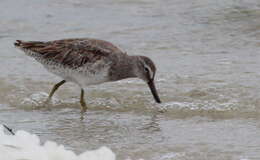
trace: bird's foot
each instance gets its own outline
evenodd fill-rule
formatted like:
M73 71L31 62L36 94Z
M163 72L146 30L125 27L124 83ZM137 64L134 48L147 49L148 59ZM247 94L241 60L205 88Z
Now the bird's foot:
M43 103L43 106L48 106L50 104L51 100L52 99L48 97Z
M86 105L85 101L80 101L81 107L81 113L85 113L87 109L87 105Z

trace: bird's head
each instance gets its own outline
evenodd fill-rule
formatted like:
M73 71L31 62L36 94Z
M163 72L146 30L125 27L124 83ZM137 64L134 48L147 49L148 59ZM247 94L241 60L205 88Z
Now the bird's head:
M155 86L154 82L155 72L156 74L156 69L155 65L151 59L147 57L143 56L138 56L136 68L135 73L137 77L145 81L148 85L156 102L159 103L161 103L161 101L158 95L158 93Z

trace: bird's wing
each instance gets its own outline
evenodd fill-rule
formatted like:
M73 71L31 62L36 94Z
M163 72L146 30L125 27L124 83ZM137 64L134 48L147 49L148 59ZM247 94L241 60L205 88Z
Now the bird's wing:
M54 62L65 66L76 67L80 67L88 63L94 63L99 60L106 57L110 56L113 54L123 54L123 52L111 43L106 41L93 39L89 39L85 38L86 39L68 39L52 41L45 42L35 41L30 41L26 42L18 40L15 44L16 47L20 48L26 52L27 51L32 52L39 55L45 60Z

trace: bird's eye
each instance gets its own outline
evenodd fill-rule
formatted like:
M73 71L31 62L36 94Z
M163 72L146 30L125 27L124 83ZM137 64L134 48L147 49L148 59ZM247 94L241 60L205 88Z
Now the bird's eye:
M145 67L144 69L146 73L147 72L148 74L149 70L149 69Z

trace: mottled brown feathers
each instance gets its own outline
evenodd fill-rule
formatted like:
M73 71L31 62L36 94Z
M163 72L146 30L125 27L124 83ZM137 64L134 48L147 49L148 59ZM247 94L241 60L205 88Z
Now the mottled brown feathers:
M30 51L40 55L44 60L51 61L58 63L62 65L73 67L78 67L82 66L87 63L94 63L98 60L105 56L108 56L109 54L122 53L122 51L120 50L115 46L109 42L101 40L82 38L83 39L69 39L50 41L46 42L34 41L23 42L25 41L17 40L14 44L15 46L22 49L26 51Z

